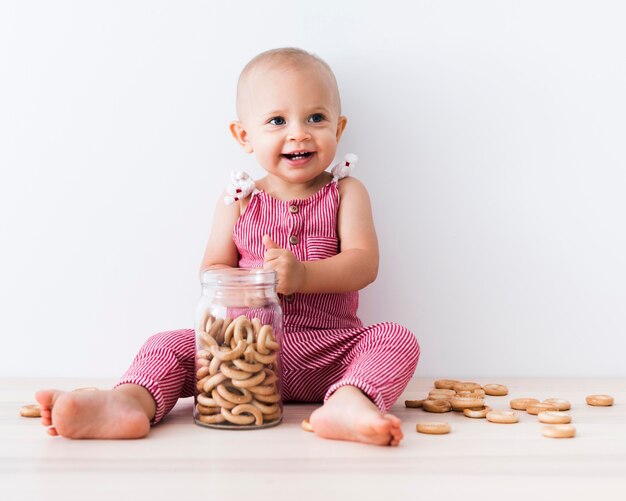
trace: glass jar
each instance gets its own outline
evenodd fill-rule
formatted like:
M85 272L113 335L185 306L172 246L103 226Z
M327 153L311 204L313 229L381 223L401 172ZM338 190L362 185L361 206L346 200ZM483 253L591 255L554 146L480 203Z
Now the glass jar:
M201 277L202 293L197 307L195 324L196 342L195 369L196 373L196 393L194 411L194 419L197 425L225 429L256 429L278 425L282 419L280 348L283 331L283 314L276 291L276 275L274 271L261 269L226 268L205 271Z

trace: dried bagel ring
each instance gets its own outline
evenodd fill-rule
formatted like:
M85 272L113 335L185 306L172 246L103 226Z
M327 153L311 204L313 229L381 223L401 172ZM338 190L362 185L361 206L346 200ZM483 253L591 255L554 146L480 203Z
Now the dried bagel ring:
M449 401L457 395L455 394L454 396L450 395L442 394L430 394L430 392L427 398L427 399L432 400L444 400Z
M248 388L260 385L264 380L266 376L265 372L260 372L244 380L232 380L232 384L238 388Z
M224 422L226 420L224 416L220 412L219 414L207 415L199 414L196 418L201 422L207 424L215 424Z
M260 385L258 386L250 387L246 388L255 395L271 395L275 393L276 393L276 389L274 385Z
M247 379L251 377L252 373L235 369L227 363L222 363L220 367L220 371L225 374L229 378L235 380L243 380Z
M228 378L220 372L210 377L202 384L202 391L208 394L219 384Z
M220 396L227 400L236 404L246 404L252 401L252 393L244 388L237 388L223 383L218 385L217 385L216 389ZM231 388L236 391L230 391L230 387Z
M280 348L278 343L272 338L271 338L266 341L266 347L273 351L278 351L279 349Z
M268 336L274 331L270 325L263 325L260 330L258 334L257 341L257 352L263 355L267 355L270 353L270 349L266 345L266 341L268 340Z
M543 435L550 438L573 438L576 434L576 429L573 425L567 424L560 424L558 425L553 425L545 426L542 431Z
M248 345L254 342L254 330L252 325L249 319L245 316L240 316L236 321L233 339L238 342L244 339Z
M211 375L210 373L210 369L209 365L199 368L196 372L196 380L200 380L209 375Z
M198 325L197 332L203 331L206 332L207 330L207 325L209 325L210 327L209 320L213 321L214 317L209 313L210 309L205 309L202 315L201 319L197 325Z
M245 351L244 352L244 359L246 363L253 364L257 362L255 358L256 350L256 343L255 343L248 345Z
M280 419L282 415L280 411L280 410L276 412L270 415L271 414L265 415L265 417L264 418L266 423L268 423L276 420L280 420Z
M224 340L225 334L230 325L232 324L233 320L231 317L225 317L220 331L216 336L216 340L219 344L223 344Z
M209 380L211 376L209 375L210 376L206 376L198 381L197 381L196 385L196 389L198 393L204 392L203 391L203 387L205 383Z
M422 402L422 407L424 411L434 413L439 413L450 412L452 409L451 403L447 400L435 400L427 399Z
M218 346L218 342L212 337L207 333L203 332L202 331L199 335L200 339L202 342L203 347L210 349L213 346Z
M204 332L208 332L209 331L212 324L215 320L215 317L209 313L209 310L206 310L203 315L203 317L200 324L201 327Z
M211 348L211 351L214 357L218 358L223 361L229 361L240 357L244 352L247 346L246 341L244 340L239 340L236 345L236 347L230 350L224 351L219 350L214 347Z
M264 395L256 394L254 398L259 401L263 403L270 403L270 404L279 402L280 400L280 395L276 393L275 394L269 395Z
M263 414L260 409L250 404L241 404L230 410L233 415L239 416L243 414L247 414L252 415L255 419L255 424L258 426L263 424Z
M273 384L277 382L278 378L273 370L267 368L263 370L266 376L266 377L263 381L263 385L269 385Z
M481 409L474 409L466 408L463 410L463 414L467 417L472 418L485 418L488 413L492 411L492 407L486 406Z
M231 362L239 369L243 371L251 373L255 373L261 371L265 368L265 364L255 363L249 363L243 360L239 359L235 359Z
M225 328L224 335L223 344L230 345L234 332L237 321L241 318L246 316L242 315L231 321L226 329Z
M20 410L20 415L23 417L41 417L41 408L39 404L29 404L22 406Z
M215 358L215 353L216 351L220 353L225 354L231 352L232 350L233 349L228 346L213 346L209 348L209 350L211 354L211 358Z
M480 408L484 407L484 401L482 398L466 397L453 397L450 401L453 410L462 412L463 410L468 408L473 409Z
M485 395L485 391L480 389L476 389L472 391L464 390L457 392L456 396L458 397L469 398L480 399L484 399Z
M268 355L264 355L258 352L259 351L254 351L254 360L261 363L266 364L271 364L275 362L277 358L277 354L273 353Z
M486 395L493 396L504 396L508 394L508 389L506 386L499 384L487 384L483 386L483 390L485 391Z
M275 338L274 331L271 325L266 325L261 328L259 333L257 342L259 349L258 351L264 354L268 354L262 352L261 349L265 350L276 351L280 348Z
M207 360L211 359L213 355L211 354L209 350L205 350L203 349L196 352L196 360Z
M544 400L543 403L554 405L558 407L558 411L566 411L571 409L571 403L568 401L563 399L557 398L551 398Z
M208 367L210 364L209 360L206 358L196 357L195 362L195 367L198 371L201 367Z
M216 389L214 389L211 394L214 401L222 408L226 409L230 409L234 408L237 404L229 401L223 398Z
M214 407L218 405L216 401L204 393L201 393L195 397L198 404L208 407Z
M455 390L449 389L436 389L438 388L429 391L429 397L431 397L434 395L438 395L455 396L456 394Z
M444 422L423 422L416 425L416 431L420 433L429 434L446 434L450 433L451 429L450 423Z
M490 422L502 424L511 424L516 423L520 420L517 415L514 411L491 411L486 415L486 419Z
M304 431L309 432L314 432L313 428L310 423L308 419L304 419L301 423L301 427Z
M410 408L421 408L423 404L424 400L405 400L405 407Z
M571 421L571 416L567 413L556 411L543 411L538 414L538 418L540 422L548 424L569 424Z
M211 361L209 365L209 374L213 376L214 375L218 373L222 362L219 358L215 357Z
M612 406L614 402L614 398L609 395L590 395L586 397L586 403L591 406Z
M211 406L211 407L200 405L202 404L196 404L196 409L199 414L207 415L211 415L220 413L220 407L218 406Z
M476 389L482 389L481 385L478 384L473 382L458 382L453 385L453 389L457 392L462 391L472 391Z
M539 399L531 398L517 398L510 401L510 407L515 410L526 410L529 405L534 404L540 403Z
M455 384L460 382L458 380L448 379L439 379L434 382L434 384L435 388L440 389L453 389L454 385Z
M215 339L221 331L224 321L223 319L219 318L212 321L210 319L206 326L206 331L207 335L215 341Z
M258 335L258 334L262 326L262 324L261 322L257 317L253 318L251 322L254 330L255 335L259 336Z
M225 419L231 423L239 425L249 425L255 422L255 416L250 414L246 415L233 415L227 408L222 408L221 414Z
M537 415L541 412L550 411L558 411L558 406L550 404L542 403L535 403L537 404L532 404L527 407L526 412L532 415Z
M251 405L255 406L257 408L264 414L273 414L279 411L279 407L278 404L272 404L268 405L261 402L255 399L251 401Z

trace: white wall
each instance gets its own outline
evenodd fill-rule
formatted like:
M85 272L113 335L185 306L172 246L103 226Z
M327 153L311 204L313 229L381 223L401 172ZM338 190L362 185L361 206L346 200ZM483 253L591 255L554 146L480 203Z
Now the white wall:
M361 314L366 323L392 319L413 329L424 351L416 375L424 377L554 376L626 376L622 353L626 348L626 238L625 234L626 40L624 3L591 1L353 1L319 0L315 2L11 1L0 2L0 226L1 328L0 376L117 376L124 371L144 338L157 331L191 326L199 290L197 274L216 198L233 168L262 173L228 136L227 122L234 117L234 89L239 70L255 53L278 46L295 45L319 54L335 68L349 124L339 153L356 152L361 158L356 175L370 188L383 257L377 282L362 292Z

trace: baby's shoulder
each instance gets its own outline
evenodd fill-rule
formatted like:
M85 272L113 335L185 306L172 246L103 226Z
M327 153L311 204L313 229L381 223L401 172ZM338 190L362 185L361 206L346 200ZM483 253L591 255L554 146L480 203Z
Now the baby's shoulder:
M354 177L350 176L338 180L337 185L339 193L342 197L352 194L360 194L364 193L367 194L367 189L362 181Z

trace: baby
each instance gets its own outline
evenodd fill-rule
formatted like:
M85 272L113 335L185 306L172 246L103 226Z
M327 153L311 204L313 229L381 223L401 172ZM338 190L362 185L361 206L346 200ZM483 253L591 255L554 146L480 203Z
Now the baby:
M328 172L348 119L341 115L340 95L333 72L323 60L300 49L286 48L267 51L253 58L241 72L237 90L237 120L230 124L230 132L246 153L253 153L267 175L256 181L254 191L233 198L227 190L218 202L209 239L200 270L229 267L264 268L276 271L277 287L284 315L282 400L324 403L309 416L315 434L325 438L397 446L403 438L400 419L388 413L413 374L421 351L414 335L403 326L387 322L365 327L357 316L358 291L374 281L378 270L378 247L368 193L362 183L344 173ZM76 438L141 438L168 413L179 399L195 395L195 337L193 328L159 333L149 338L113 390L70 392L42 390L35 395L42 408L42 421L50 434Z

